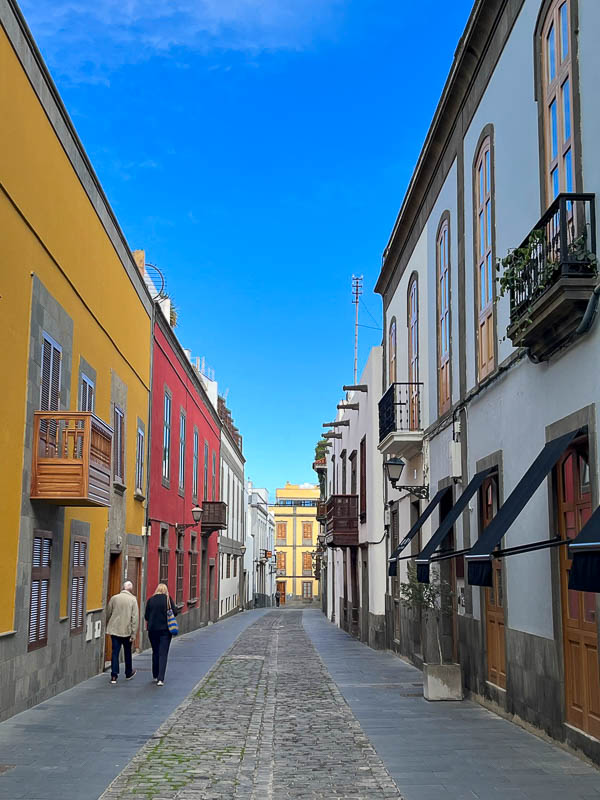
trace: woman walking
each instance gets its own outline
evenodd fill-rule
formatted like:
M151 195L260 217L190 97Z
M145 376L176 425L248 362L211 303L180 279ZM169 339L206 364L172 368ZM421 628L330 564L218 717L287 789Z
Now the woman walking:
M163 687L169 649L172 637L168 627L167 612L169 606L176 617L178 612L165 584L159 583L153 596L147 601L145 611L145 618L152 649L152 669L153 679L158 685Z

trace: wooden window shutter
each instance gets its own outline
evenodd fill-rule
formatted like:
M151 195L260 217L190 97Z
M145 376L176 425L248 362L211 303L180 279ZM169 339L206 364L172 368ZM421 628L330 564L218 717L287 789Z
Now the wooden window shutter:
M360 463L359 467L360 471L360 511L361 521L364 521L366 517L367 507L367 497L366 490L367 476L366 453L366 437L363 437L360 443Z
M70 625L71 634L83 632L85 595L85 589L87 554L87 541L78 538L73 540L71 571Z
M33 538L31 585L29 621L28 651L47 645L48 623L48 612L50 589L51 550L52 542L51 536L45 532L38 532Z

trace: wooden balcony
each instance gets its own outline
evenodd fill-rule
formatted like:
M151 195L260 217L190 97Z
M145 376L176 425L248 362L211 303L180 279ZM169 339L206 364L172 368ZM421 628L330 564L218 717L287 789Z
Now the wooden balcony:
M595 198L593 194L572 194L559 195L531 231L519 249L528 247L533 233L538 236L531 248L531 258L520 274L520 279L510 292L510 324L506 333L515 347L526 347L534 360L543 361L571 340L584 315L588 302L597 281L595 260L596 246Z
M39 411L34 413L34 446L32 470L31 499L63 506L89 506L110 507L112 429L91 412L77 412Z
M324 501L319 501L317 504L316 520L319 522L326 522L327 516L327 503Z
M220 501L202 501L202 507L201 528L203 536L209 534L216 530L223 530L227 528L227 503Z
M383 455L409 459L418 454L422 448L423 436L422 411L422 394L423 382L394 382L379 401L379 443L378 448Z
M332 495L327 502L326 539L326 544L331 547L358 546L359 521L358 516L358 495Z

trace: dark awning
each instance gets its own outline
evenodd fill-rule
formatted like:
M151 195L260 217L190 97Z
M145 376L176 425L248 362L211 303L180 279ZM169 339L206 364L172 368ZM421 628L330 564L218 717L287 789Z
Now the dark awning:
M600 592L600 505L592 515L582 529L577 537L569 543L569 551L573 559L569 574L568 588L580 591Z
M571 442L581 432L577 430L553 440L546 444L508 498L471 549L465 556L468 566L468 581L470 585L492 586L491 561L493 552L531 497Z
M416 535L439 503L444 495L449 491L451 487L444 487L438 491L431 501L407 534L398 545L390 556L389 561L395 561L400 554L408 545Z
M497 468L491 467L476 473L462 493L457 501L446 516L435 533L416 558L417 570L417 577L419 581L425 583L429 583L429 560L439 546L444 541L454 524L486 477Z

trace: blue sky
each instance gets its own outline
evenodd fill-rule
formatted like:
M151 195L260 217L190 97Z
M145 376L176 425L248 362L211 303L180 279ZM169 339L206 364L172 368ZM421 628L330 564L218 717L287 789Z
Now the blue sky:
M147 260L161 267L179 313L178 335L183 345L213 368L244 439L247 478L272 490L289 482L316 481L311 467L315 443L342 396L341 386L353 380L354 308L351 302L351 275L364 275L364 305L360 314L359 372L371 347L381 342L381 299L372 293L385 247L472 5L470 0L216 0L23 0L22 9L132 249L145 248Z

